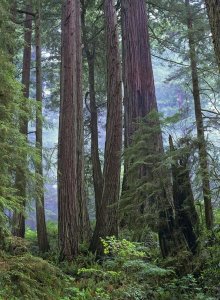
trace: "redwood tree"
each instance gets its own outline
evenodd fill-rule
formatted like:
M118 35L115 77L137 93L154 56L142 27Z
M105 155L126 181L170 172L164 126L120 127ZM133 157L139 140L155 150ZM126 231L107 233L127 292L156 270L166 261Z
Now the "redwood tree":
M116 12L113 0L104 0L104 12L106 36L106 45L107 51L106 55L107 61L107 114L106 137L104 161L103 182L102 200L101 202L99 214L97 214L96 225L90 248L99 253L103 251L100 243L100 237L104 237L118 234L118 218L117 214L120 188L120 177L122 134L122 105L121 82L121 73L119 49Z
M76 72L78 74L77 79L77 118L76 123L77 121L77 196L79 207L79 221L80 239L82 243L84 241L87 242L90 240L91 235L91 231L88 212L87 203L84 186L84 131L83 112L83 108L82 83L82 67L82 54L81 25L81 20L80 7L81 1L77 1L76 6L77 11L76 16L76 24L78 32L76 39Z
M148 28L148 23L146 11L146 4L144 0L135 1L131 0L121 0L122 10L122 35L123 57L123 72L124 94L125 131L125 148L129 147L132 143L132 137L138 127L137 122L144 118L153 110L157 111L157 106L155 92L154 79L152 67ZM158 206L159 212L158 211L159 219L158 230L161 250L164 257L171 253L175 253L177 245L176 241L177 237L174 229L173 212L166 186L161 186L158 196L152 199L154 203L159 200ZM153 180L158 180L158 178L153 178L152 167L140 166L137 176L127 179L130 161L125 161L125 189L129 192L129 182L131 183L138 179L144 178L148 181ZM160 129L152 135L150 148L153 153L147 153L150 155L158 153L158 157L163 152L162 135ZM146 126L158 126L158 121L156 120L151 125L146 123ZM144 211L145 207L144 203L140 208L140 213ZM164 178L168 177L166 170L164 170ZM170 184L169 179L167 185ZM147 199L147 194L145 198Z
M132 137L136 130L138 125L137 124L140 120L147 116L147 114L153 110L157 110L154 81L152 66L148 31L147 24L146 5L144 0L137 1L127 0L121 0L122 10L122 36L123 58L123 72L124 94L124 116L125 138L124 136L125 144L125 149L132 144ZM162 137L160 132L151 143L155 143L155 150L159 153L163 150ZM129 166L129 161L125 161L124 189L129 189L127 177L127 173ZM142 166L137 174L140 178L146 175L146 167Z
M77 255L80 238L80 225L83 222L78 219L82 216L81 208L85 206L83 202L82 176L79 171L83 169L79 162L79 159L83 159L82 138L82 108L81 65L81 35L80 12L80 0L66 0L63 5L62 26L62 47L61 86L60 126L59 127L58 162L58 228L60 252L60 259L72 260Z

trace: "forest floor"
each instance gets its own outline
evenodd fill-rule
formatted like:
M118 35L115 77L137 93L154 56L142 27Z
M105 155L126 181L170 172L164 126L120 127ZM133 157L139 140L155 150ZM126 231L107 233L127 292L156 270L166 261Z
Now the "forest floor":
M26 299L53 300L59 299L68 300L74 299L79 300L112 300L140 300L155 299L170 300L194 299L203 300L220 299L220 243L218 238L213 245L201 249L199 255L193 257L190 253L186 252L174 257L164 260L160 256L158 248L147 246L141 243L134 243L122 238L118 240L112 237L104 241L106 257L101 261L97 261L94 255L88 252L86 245L81 245L80 254L73 262L58 262L56 239L56 225L50 224L49 229L51 252L41 255L37 251L36 232L28 230L25 240L17 238L8 238L7 252L0 252L0 300Z

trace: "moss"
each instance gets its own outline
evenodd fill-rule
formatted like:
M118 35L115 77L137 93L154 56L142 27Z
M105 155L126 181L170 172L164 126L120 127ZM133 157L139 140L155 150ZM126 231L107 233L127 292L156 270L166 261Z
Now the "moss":
M11 299L33 299L31 300L39 299L52 300L61 299L65 297L65 292L67 288L71 285L71 279L65 275L56 267L52 265L40 258L35 257L29 254L24 254L21 256L11 256L1 253L0 260L0 299Z

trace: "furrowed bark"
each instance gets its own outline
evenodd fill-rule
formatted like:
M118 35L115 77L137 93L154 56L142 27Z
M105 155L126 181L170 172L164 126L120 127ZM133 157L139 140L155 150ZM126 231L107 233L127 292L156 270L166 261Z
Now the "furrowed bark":
M151 57L148 27L147 28L148 21L146 11L146 4L144 0L135 1L131 0L121 0L121 7L122 31L123 61L124 104L125 118L125 148L129 147L132 143L132 137L138 127L137 122L143 119L152 111L158 112L155 91L154 80ZM165 184L161 187L161 191L153 202L158 201L158 215L159 219L158 230L161 252L164 257L177 252L178 250L178 242L181 238L175 231L173 208L171 204L171 200L169 194L168 188ZM129 180L132 184L138 178L146 177L150 181L154 177L152 168L144 166L140 167L136 178L128 178L129 161L125 161L124 192L129 191ZM152 154L158 153L158 155L163 154L162 132L159 130L152 138L151 144L153 148ZM171 186L168 173L164 169L164 178L168 177L167 182ZM139 214L143 214L145 207L143 203L139 209ZM159 120L152 124L146 124L146 126L159 126ZM158 178L153 179L158 181Z
M100 209L100 213L96 222L95 230L91 244L90 249L98 254L102 254L103 251L100 239L113 235L118 236L118 206L120 187L121 152L122 142L122 105L121 82L121 73L118 38L116 13L113 1L105 0L104 3L104 12L106 33L107 59L107 115L106 136L103 178L103 186L102 199Z
M82 91L81 80L82 74L81 57L82 53L81 44L80 6L80 0L69 0L64 2L62 20L62 43L61 82L61 94L60 117L59 134L58 157L58 230L60 253L60 260L66 259L70 261L78 254L80 240L82 240L82 232L79 226L84 226L83 219L86 214L84 213L85 201L83 183L83 162L78 161L83 159L83 150L82 135L83 131L82 108Z

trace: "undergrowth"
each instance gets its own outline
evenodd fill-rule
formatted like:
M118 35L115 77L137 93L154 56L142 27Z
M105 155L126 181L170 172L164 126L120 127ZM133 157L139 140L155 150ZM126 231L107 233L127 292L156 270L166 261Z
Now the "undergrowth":
M98 262L94 254L85 251L85 245L81 245L82 253L71 263L58 261L56 234L56 225L50 223L49 228L50 241L52 246L50 252L40 257L37 248L35 231L27 230L26 240L9 238L7 252L0 252L0 300L24 299L55 300L127 300L177 300L181 299L202 300L220 299L219 285L220 279L219 264L220 260L219 245L219 233L217 229L215 235L216 239L214 243L205 245L208 233L204 233L200 254L191 261L188 253L183 253L178 256L164 260L155 255L155 250L141 243L132 242L122 238L110 237L102 241L104 247L105 257Z
M66 293L66 289L73 284L73 279L65 275L56 267L41 258L35 257L28 253L20 256L15 256L7 255L3 252L1 252L0 257L0 299L5 300L22 299L35 300L39 299L52 300L61 299Z

